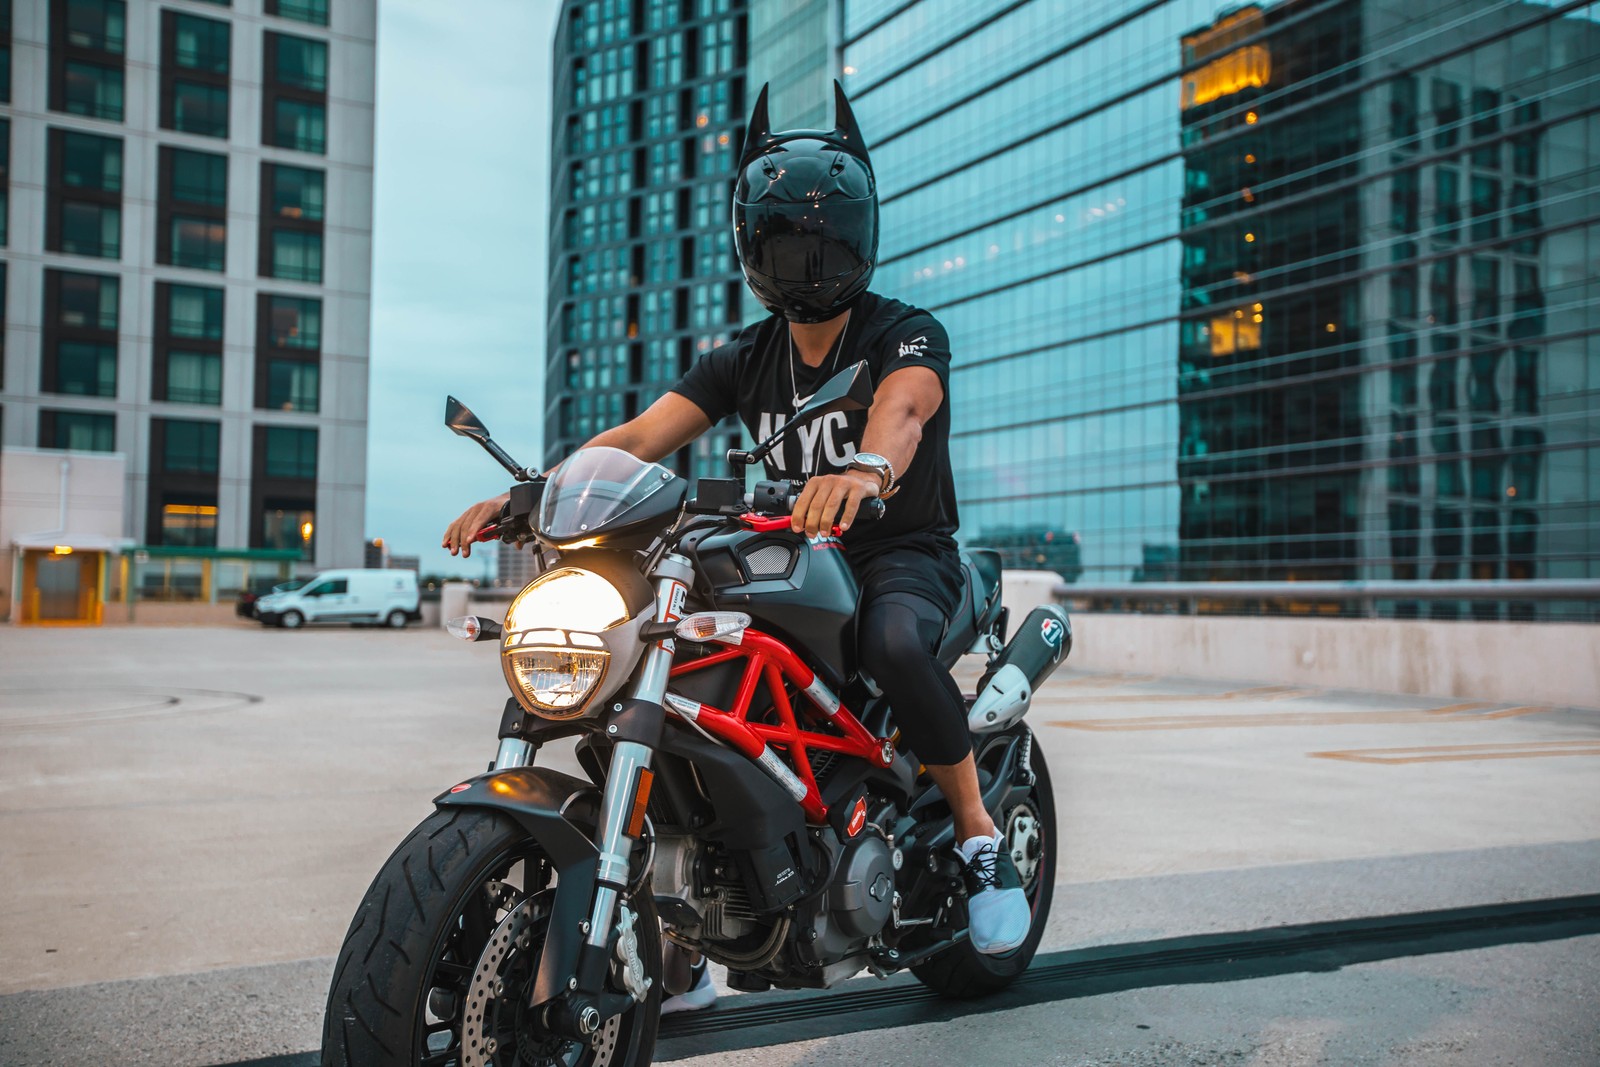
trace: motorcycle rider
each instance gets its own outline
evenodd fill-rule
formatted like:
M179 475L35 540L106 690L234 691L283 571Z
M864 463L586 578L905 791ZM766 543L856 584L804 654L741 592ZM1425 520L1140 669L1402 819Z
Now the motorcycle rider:
M795 504L790 528L814 538L827 537L836 521L860 587L859 666L889 698L899 730L951 805L968 890L969 936L979 953L1001 954L1020 946L1027 937L1032 917L1009 851L981 800L963 697L935 653L961 596L962 574L954 535L958 522L950 459L949 344L945 330L930 313L868 291L877 258L878 207L874 177L863 139L841 87L835 82L836 129L770 132L765 86L754 107L740 161L733 208L736 248L747 284L771 314L698 360L683 378L641 415L592 439L585 447L615 446L651 463L669 456L733 413L759 441L792 415L837 369L866 360L876 389L869 411L830 414L790 434L768 460L769 477L810 477ZM475 532L496 519L506 495L473 505L449 526L442 547L467 557ZM878 522L854 523L864 500L885 499L886 513Z

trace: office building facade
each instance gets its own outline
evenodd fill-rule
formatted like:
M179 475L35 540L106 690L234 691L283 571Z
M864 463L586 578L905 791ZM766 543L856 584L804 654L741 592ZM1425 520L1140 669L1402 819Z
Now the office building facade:
M748 15L745 0L566 0L554 47L545 463L555 464L596 434L635 416L661 395L698 356L731 338L753 307L732 254L729 215L733 173L745 116ZM722 475L724 451L739 440L739 428L724 424L669 462L694 475Z
M122 454L125 459L124 536L146 556L292 554L318 567L362 563L371 261L375 0L1 0L7 81L0 107L0 144L5 152L3 229L4 345L0 376L0 448Z
M964 4L946 0L844 0L842 71L875 160L884 232L876 288L935 311L955 343L953 452L966 541L1002 545L1015 563L1050 566L1082 581L1594 577L1600 574L1600 286L1593 265L1600 253L1600 30L1588 5L1288 1L1221 10L1213 0L1083 3Z

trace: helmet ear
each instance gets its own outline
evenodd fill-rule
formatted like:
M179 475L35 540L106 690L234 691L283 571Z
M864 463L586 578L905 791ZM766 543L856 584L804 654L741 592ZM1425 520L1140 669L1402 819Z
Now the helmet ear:
M741 171L758 156L770 138L770 121L768 115L768 84L763 84L749 120L738 166Z
M835 133L853 155L870 165L867 147L845 93L838 80L834 80L835 96ZM759 106L763 106L765 101L765 89Z

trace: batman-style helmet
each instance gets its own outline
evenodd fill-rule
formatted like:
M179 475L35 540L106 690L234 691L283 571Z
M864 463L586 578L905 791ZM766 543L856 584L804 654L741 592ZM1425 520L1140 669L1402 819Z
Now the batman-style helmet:
M878 239L878 209L875 183L865 144L841 86L835 81L835 130L796 130L774 133L769 130L767 87L763 86L752 113L741 155L732 211L737 252L746 281L763 305L792 322L819 323L843 313L866 291L875 267Z

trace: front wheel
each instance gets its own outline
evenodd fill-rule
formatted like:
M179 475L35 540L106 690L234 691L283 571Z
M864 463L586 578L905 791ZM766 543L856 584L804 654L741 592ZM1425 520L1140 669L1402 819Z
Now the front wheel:
M1030 737L1030 763L1036 780L1027 793L1001 810L997 823L1016 866L1033 915L1028 935L1021 947L1002 955L983 955L965 940L911 970L922 983L943 996L961 999L976 997L1008 986L1030 965L1047 924L1054 887L1056 858L1059 842L1051 778L1042 752ZM1004 748L991 742L989 746L980 745L977 757L980 768ZM1028 728L1024 725L991 737L1003 739Z
M305 620L303 614L296 610L291 609L283 614L279 620L279 626L286 629L295 630L301 628L304 624Z
M592 1044L565 1039L542 1028L540 1013L525 1006L538 966L553 896L551 867L541 848L509 817L487 809L449 808L435 811L394 852L374 880L356 914L338 958L325 1014L322 1067L641 1067L651 1062L659 1019L661 976L659 921L648 887L626 902L635 915L639 958L653 982L644 1001L604 1023Z

